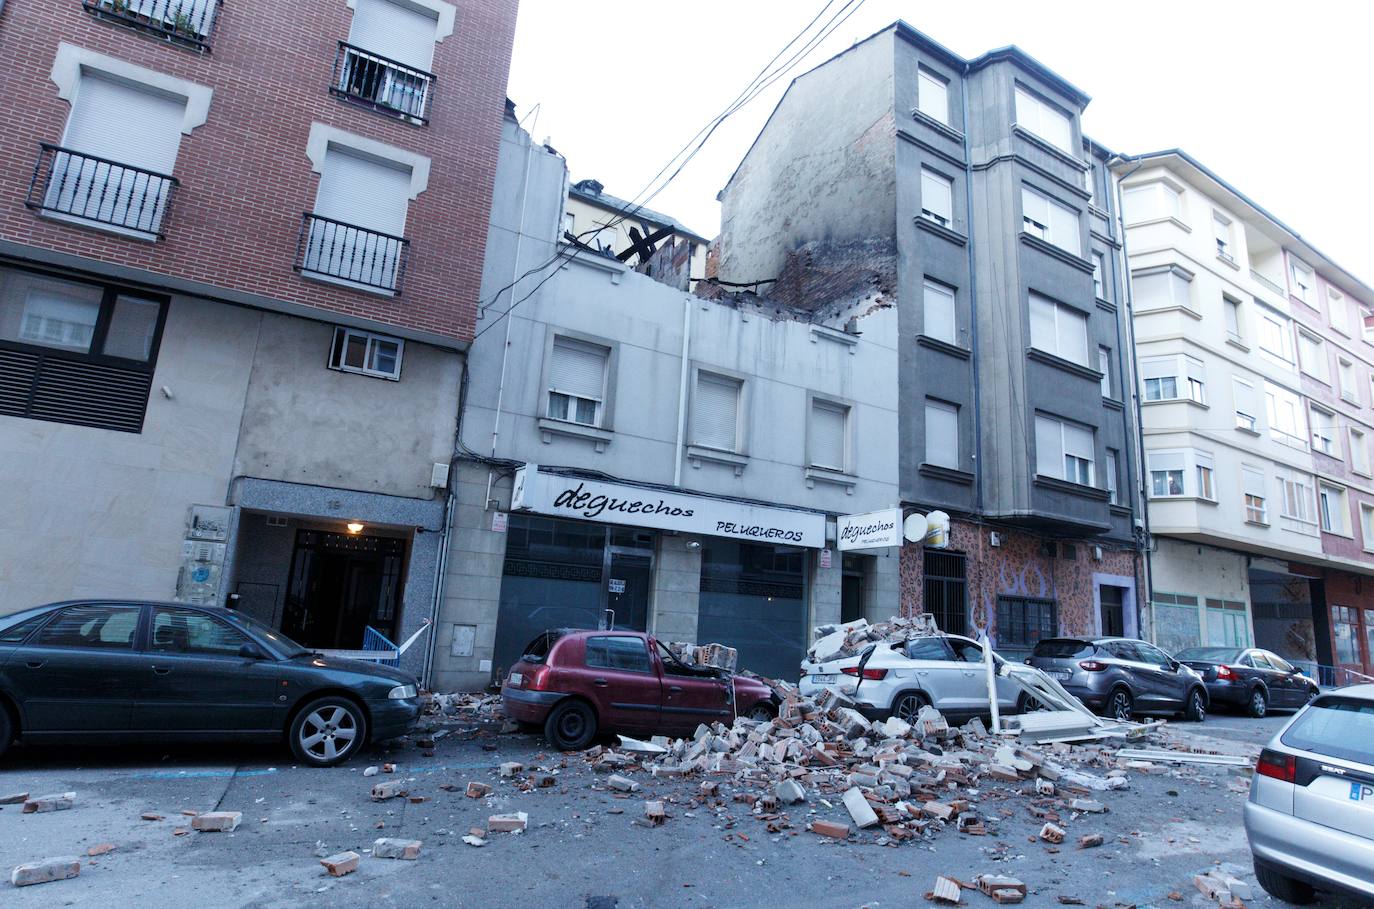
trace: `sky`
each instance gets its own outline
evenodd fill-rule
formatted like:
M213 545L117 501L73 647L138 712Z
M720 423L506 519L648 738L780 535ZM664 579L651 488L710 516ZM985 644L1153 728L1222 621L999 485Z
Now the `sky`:
M966 58L1013 43L1092 97L1082 119L1085 133L1113 150L1129 154L1176 147L1184 149L1367 284L1374 285L1374 170L1356 156L1374 148L1374 57L1367 38L1374 32L1374 6L1359 0L1308 0L1304 3L1159 0L1128 5L984 0L935 4L909 0L863 0L862 5L793 69L724 122L670 185L647 204L710 238L720 227L717 196L792 78L900 18ZM566 156L573 181L595 177L614 195L633 199L701 128L722 112L766 64L821 8L825 0L638 0L521 0L509 89L525 128Z

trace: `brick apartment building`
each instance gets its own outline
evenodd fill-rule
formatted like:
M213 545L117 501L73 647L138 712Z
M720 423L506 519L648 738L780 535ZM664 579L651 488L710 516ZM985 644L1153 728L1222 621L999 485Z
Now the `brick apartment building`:
M0 119L0 425L0 610L11 611L64 597L103 596L221 602L236 594L240 608L314 647L360 647L366 625L397 638L421 626L434 601L465 349L473 334L517 0L304 0L287 6L265 0L13 0L0 6ZM426 648L408 654L414 669Z

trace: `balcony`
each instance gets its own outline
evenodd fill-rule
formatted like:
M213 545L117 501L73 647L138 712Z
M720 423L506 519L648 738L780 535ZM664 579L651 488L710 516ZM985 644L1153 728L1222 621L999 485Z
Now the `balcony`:
M162 237L162 228L177 178L46 143L41 143L41 151L35 166L25 201L26 206L58 218L97 225L142 239L154 240Z
M361 104L379 112L420 125L428 124L427 112L434 81L433 75L344 42L340 42L334 66L334 75L331 92L350 101Z
M409 240L305 212L299 237L295 268L304 275L366 289L393 294L399 293L407 259Z
M204 52L209 52L211 35L222 0L82 0L83 9L95 17L142 31L160 39Z

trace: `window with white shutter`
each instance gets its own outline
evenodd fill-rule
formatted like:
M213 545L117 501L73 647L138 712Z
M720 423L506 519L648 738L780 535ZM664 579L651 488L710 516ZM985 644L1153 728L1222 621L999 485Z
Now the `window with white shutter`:
M692 405L692 444L727 452L737 452L739 447L739 408L742 384L735 379L699 370Z
M845 405L813 398L811 410L808 443L809 459L812 466L841 472L848 472L848 424L849 408Z
M953 289L927 279L924 283L923 315L923 335L952 344L956 344L956 322L955 295Z
M1186 477L1188 462L1188 453L1183 451L1150 451L1147 457L1150 486L1150 497L1155 498L1180 497L1187 494Z
M1257 524L1268 524L1266 483L1264 473L1259 469L1247 466L1242 466L1242 486L1245 504L1245 517L1247 522Z
M549 372L549 386L547 416L551 419L573 422L590 426L600 426L602 420L609 349L574 339L558 337L553 342Z
M950 179L923 167L921 171L921 216L945 227L950 227L953 219L952 203L953 185Z
M1237 428L1253 433L1258 433L1258 417L1259 409L1257 393L1253 384L1246 380L1233 377L1233 390L1235 417L1235 424Z
M1133 293L1136 303L1136 308L1141 310L1174 307L1192 308L1191 291L1191 281L1178 271L1170 269L1133 274Z
M959 469L959 441L958 406L944 402L927 398L925 405L925 463L951 469Z
M1088 318L1086 314L1032 292L1029 296L1031 346L1043 351L1084 366L1089 365L1087 332Z
M1082 256L1082 241L1079 224L1079 213L1041 193L1024 186L1022 191L1023 231L1077 256Z
M1058 108L1017 85L1015 92L1015 123L1063 151L1072 153L1072 118Z
M1036 447L1036 471L1038 475L1060 479L1086 486L1094 485L1095 438L1092 430L1082 426L1042 415L1037 415L1035 419Z
M369 156L343 146L330 144L326 151L304 256L303 270L310 274L327 276L371 288L393 291L399 288L407 241L403 238L411 188L412 170L403 164Z
M439 25L437 11L396 0L356 0L348 41L342 44L336 66L334 91L346 97L383 111L425 123L433 78L430 72Z
M922 68L918 70L918 109L924 114L945 125L949 124L948 86L945 80Z

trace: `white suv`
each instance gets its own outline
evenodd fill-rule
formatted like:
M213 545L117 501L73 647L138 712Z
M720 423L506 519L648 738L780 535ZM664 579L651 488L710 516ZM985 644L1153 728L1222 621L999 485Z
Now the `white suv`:
M932 705L953 722L990 714L986 673L981 644L959 635L939 635L917 637L898 643L878 642L856 655L818 663L808 658L801 663L800 693L808 697L830 687L854 700L856 708L869 719L885 719L892 716L909 721L914 720L922 706ZM1012 681L999 675L995 681L1000 712L1022 712L1024 697ZM994 653L995 666L1000 668L1004 661Z

